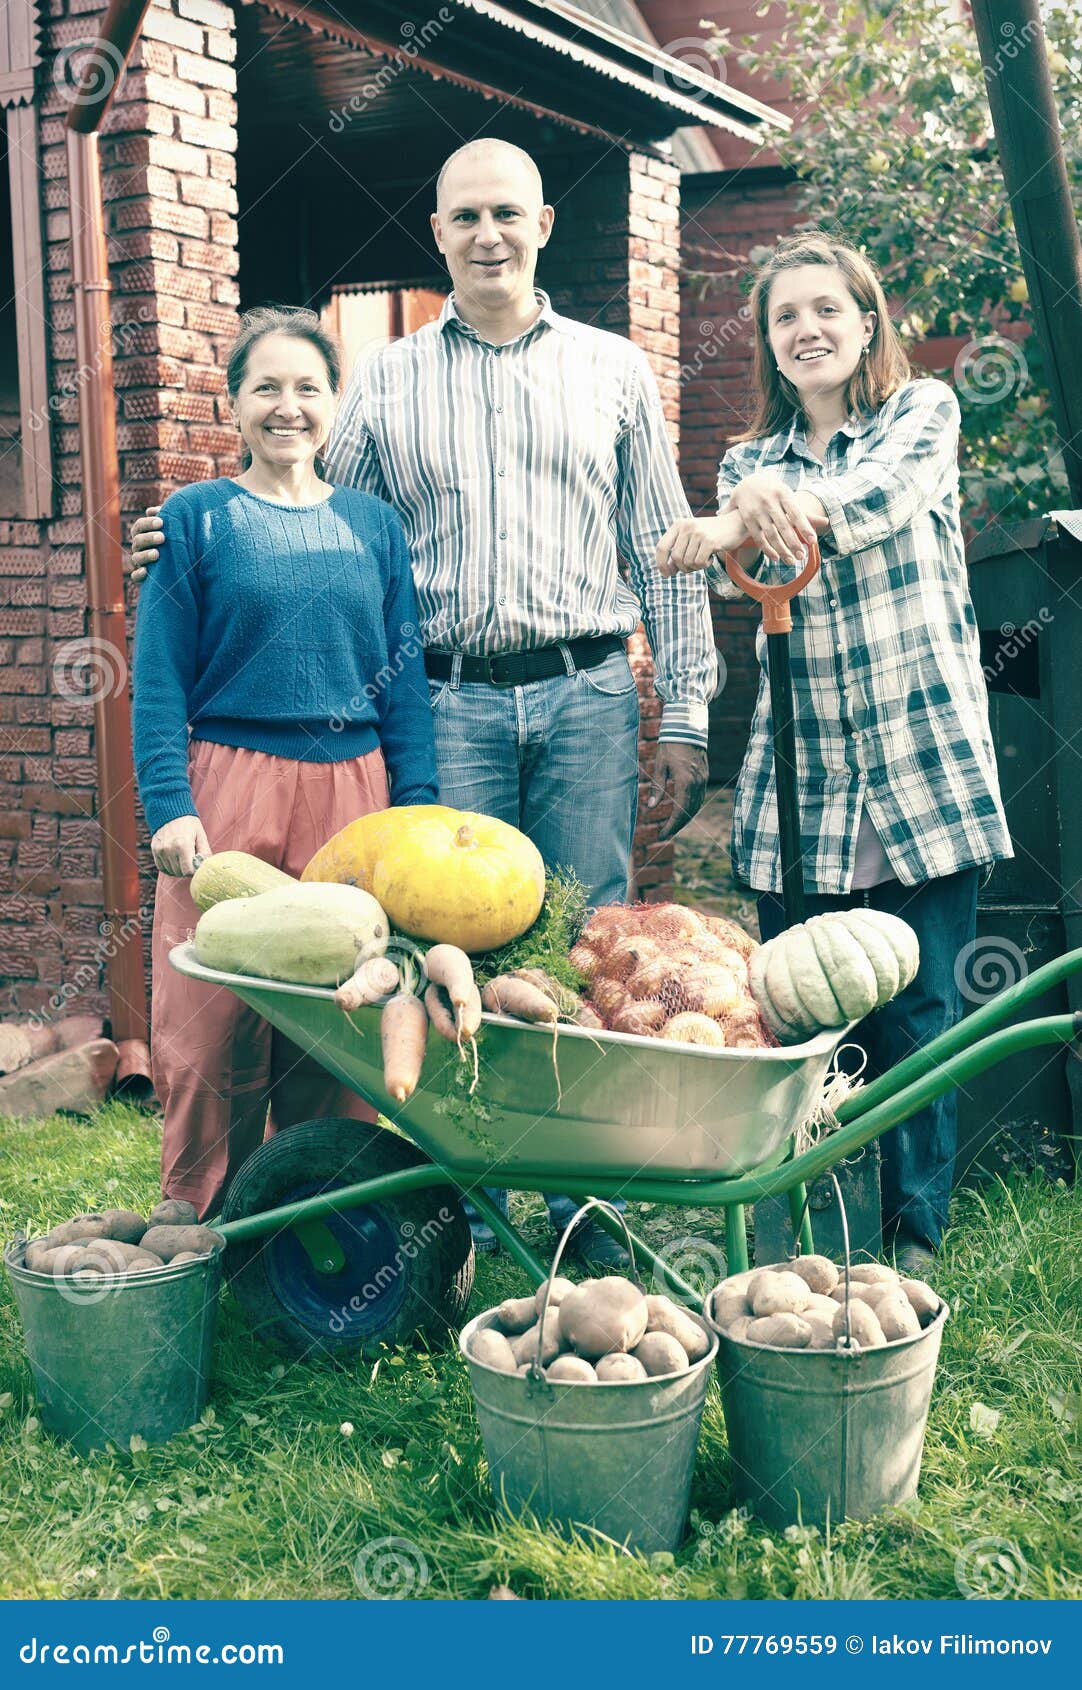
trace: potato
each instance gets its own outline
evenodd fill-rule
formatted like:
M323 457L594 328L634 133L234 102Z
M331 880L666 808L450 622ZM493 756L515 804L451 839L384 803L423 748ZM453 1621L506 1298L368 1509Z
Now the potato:
M114 1240L134 1245L139 1243L148 1228L148 1222L132 1211L121 1209L108 1209L100 1211L109 1228L104 1235Z
M202 1255L210 1254L216 1247L224 1246L225 1240L221 1235L207 1227L199 1225L158 1225L148 1229L141 1241L141 1247L160 1257L163 1262L169 1262L180 1252L191 1252Z
M591 1360L612 1352L633 1350L646 1331L648 1312L646 1298L638 1288L627 1280L617 1276L588 1280L577 1286L563 1301L558 1310L561 1335L569 1347Z
M746 1295L752 1281L758 1273L765 1271L761 1268L750 1268L728 1276L721 1281L718 1290L723 1293L733 1292L740 1290Z
M730 1340L738 1342L748 1342L748 1330L754 1319L750 1314L737 1318L726 1330L725 1334Z
M854 1263L850 1270L850 1280L860 1283L889 1283L895 1285L899 1284L899 1277L895 1270L882 1263Z
M922 1327L926 1326L937 1314L942 1300L927 1283L919 1280L903 1279L900 1286L918 1317Z
M690 1361L697 1361L707 1354L710 1346L709 1338L702 1328L687 1312L668 1297L659 1295L648 1295L646 1299L648 1312L647 1333L658 1332L668 1333L681 1345Z
M649 1377L662 1377L686 1371L690 1365L687 1352L675 1337L664 1331L646 1332L646 1334L630 1354L641 1363Z
M805 1308L800 1311L801 1318L808 1319L812 1314L816 1314L826 1319L828 1323L832 1321L837 1304L833 1296L819 1293L811 1293Z
M555 1309L563 1302L568 1294L575 1289L574 1282L558 1274L552 1281L548 1304L549 1309ZM534 1299L536 1315L540 1315L541 1310L544 1303L545 1284L537 1289Z
M833 1318L827 1318L821 1313L804 1310L799 1318L811 1328L811 1336L807 1348L815 1350L834 1349L836 1345L836 1339L833 1328Z
M599 1382L641 1382L648 1377L643 1364L633 1355L621 1351L601 1357L596 1363L596 1377Z
M728 1292L724 1282L715 1293L711 1307L712 1317L717 1325L727 1329L734 1320L751 1313L747 1298L743 1291Z
M748 1301L754 1315L758 1317L786 1313L799 1314L806 1305L811 1294L805 1280L798 1275L784 1271L765 1272L754 1281L748 1292Z
M168 1265L172 1267L184 1264L191 1261L204 1260L205 1258L202 1254L191 1251L183 1251L172 1257Z
M198 1224L199 1220L198 1211L192 1203L182 1199L164 1199L153 1208L149 1216L148 1227L167 1226L185 1226Z
M870 1304L876 1300L876 1295L892 1288L884 1285L874 1286L868 1283L850 1280L848 1294L851 1301L860 1300ZM829 1293L830 1297L835 1303L844 1304L847 1295L844 1279Z
M505 1299L497 1308L496 1313L499 1326L505 1334L514 1336L523 1333L536 1323L540 1311L533 1297Z
M756 1344L795 1349L808 1347L813 1333L810 1325L793 1312L785 1311L750 1320L745 1335L747 1341Z
M545 1320L545 1335L540 1359L543 1367L555 1358L561 1350L560 1309L548 1311ZM533 1362L537 1354L541 1323L537 1321L527 1331L512 1339L511 1346L516 1363Z
M475 1333L470 1343L469 1352L471 1359L504 1373L515 1373L517 1369L517 1362L510 1343L504 1335L491 1328L483 1328Z
M813 1293L828 1294L838 1282L839 1270L835 1263L823 1255L810 1254L792 1259L788 1264L788 1269L803 1279Z
M90 1241L85 1247L78 1265L78 1270L104 1275L116 1275L126 1273L131 1267L143 1270L162 1267L163 1261L161 1257L140 1247L117 1240L103 1238Z
M545 1370L546 1376L551 1381L574 1383L596 1383L598 1377L592 1365L583 1358L573 1354L559 1355Z
M902 1295L900 1286L884 1282L858 1284L851 1287L851 1291L874 1310L878 1311L879 1305L884 1301Z
M921 1329L919 1319L903 1290L899 1286L894 1293L879 1300L874 1310L887 1342L891 1342L918 1335Z
M855 1298L849 1305L849 1320L852 1342L861 1349L878 1347L887 1342L875 1313L867 1303ZM846 1308L840 1305L835 1314L833 1325L834 1334L844 1345L846 1334Z
M96 1212L88 1212L58 1226L49 1234L49 1243L51 1247L78 1243L107 1236L108 1221L104 1213Z
M28 1247L24 1259L25 1265L33 1271L53 1275L63 1275L70 1271L84 1256L84 1246L80 1243L49 1247L46 1241L40 1240Z

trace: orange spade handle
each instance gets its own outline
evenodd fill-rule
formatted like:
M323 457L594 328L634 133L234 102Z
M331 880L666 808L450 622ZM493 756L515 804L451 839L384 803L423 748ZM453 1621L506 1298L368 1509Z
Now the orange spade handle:
M760 582L749 575L739 563L735 554L724 553L726 570L730 579L748 595L761 602L763 609L763 627L766 634L789 634L792 628L790 602L818 572L821 561L818 545L813 540L808 547L808 556L800 571L792 580L770 584Z

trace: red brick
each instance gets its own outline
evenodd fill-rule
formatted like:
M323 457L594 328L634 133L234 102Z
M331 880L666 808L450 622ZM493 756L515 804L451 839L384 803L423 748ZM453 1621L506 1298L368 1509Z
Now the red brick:
M180 16L206 26L221 35L227 35L234 27L234 18L231 9L220 0L177 0L177 9Z
M236 73L232 66L219 59L205 56L201 51L199 56L179 51L176 56L176 74L187 82L232 93L236 91L237 85Z
M185 175L178 178L179 197L185 202L213 209L236 213L238 206L236 191L228 183L211 179ZM207 157L203 153L204 163Z

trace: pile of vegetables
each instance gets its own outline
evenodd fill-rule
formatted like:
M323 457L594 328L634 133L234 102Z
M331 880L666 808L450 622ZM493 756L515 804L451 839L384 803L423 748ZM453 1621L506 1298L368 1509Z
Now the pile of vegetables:
M565 1384L631 1383L678 1374L708 1354L711 1341L703 1323L665 1296L645 1295L634 1283L617 1276L586 1280L577 1285L558 1275L532 1297L506 1300L491 1312L492 1322L474 1333L468 1350L471 1359L502 1373L523 1375L539 1370L547 1380Z
M300 882L256 858L235 851L211 855L192 878L192 897L202 912L193 937L198 961L216 970L335 989L335 1001L346 1014L379 1005L385 1089L396 1103L406 1102L419 1082L430 1030L473 1056L474 1085L477 1071L475 1036L481 1024L482 994L468 951L504 951L536 924L546 894L540 853L518 830L493 818L430 805L401 807L359 819L335 835L305 867ZM579 1010L578 996L541 967L512 966L483 974L485 1006L546 1026ZM393 930L411 939L435 940L429 947L406 946L398 963L386 955Z
M714 1292L711 1314L730 1341L755 1345L805 1350L869 1349L917 1336L938 1314L942 1306L939 1297L927 1283L901 1277L893 1268L881 1263L858 1263L850 1268L848 1291L848 1342L845 1273L825 1256L811 1254L729 1276Z
M148 1272L168 1266L176 1267L208 1255L225 1244L223 1236L199 1223L195 1206L181 1199L165 1199L145 1218L131 1211L112 1209L84 1213L54 1228L47 1236L27 1243L23 1263L29 1271L82 1281Z
M737 924L722 917L705 916L678 904L603 907L594 913L569 958L586 979L588 1001L608 1030L709 1047L761 1048L778 1042L763 1021L750 987L748 961L759 947Z

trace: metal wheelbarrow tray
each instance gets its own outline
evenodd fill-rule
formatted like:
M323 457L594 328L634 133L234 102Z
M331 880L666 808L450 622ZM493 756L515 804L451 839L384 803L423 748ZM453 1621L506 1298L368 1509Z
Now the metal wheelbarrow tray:
M293 985L212 970L198 964L190 942L170 952L172 967L211 986L224 986L402 1127L432 1159L453 1175L489 1174L495 1162L509 1175L546 1169L550 1176L573 1174L682 1179L730 1178L772 1163L819 1099L832 1056L848 1029L834 1028L796 1046L748 1050L713 1049L561 1025L555 1047L551 1030L485 1012L478 1040L480 1072L476 1095L490 1118L476 1125L467 1110L453 1107L461 1071L458 1053L431 1028L418 1091L401 1107L384 1091L378 1008L343 1014L329 989Z

